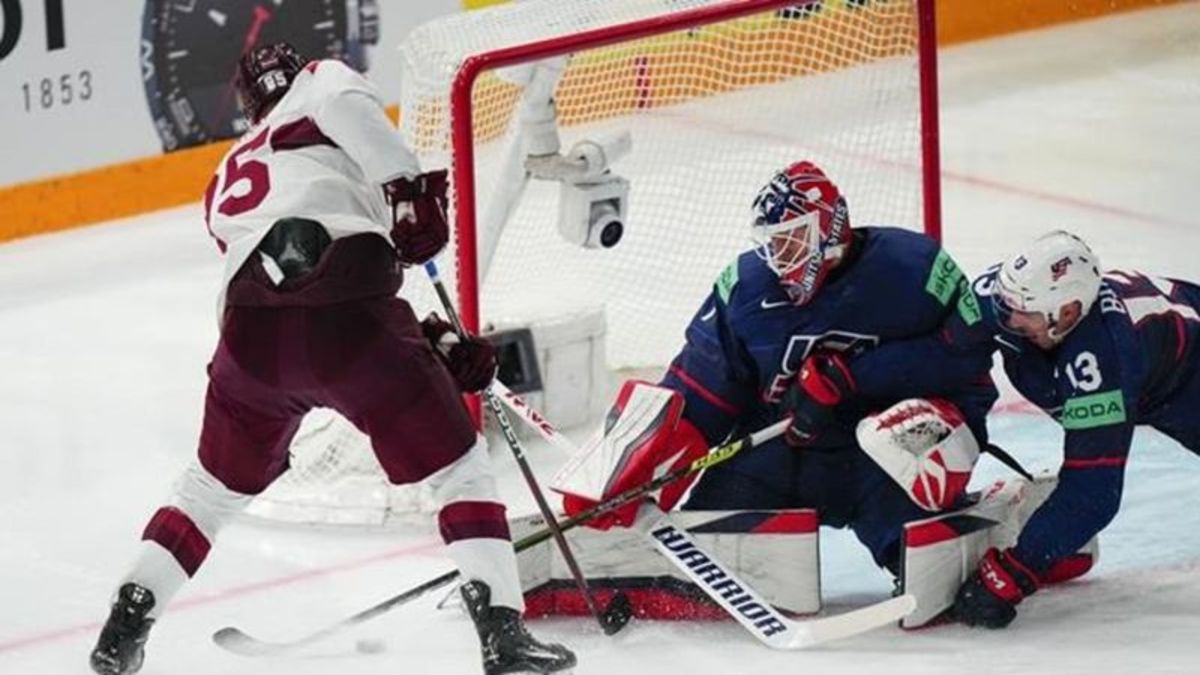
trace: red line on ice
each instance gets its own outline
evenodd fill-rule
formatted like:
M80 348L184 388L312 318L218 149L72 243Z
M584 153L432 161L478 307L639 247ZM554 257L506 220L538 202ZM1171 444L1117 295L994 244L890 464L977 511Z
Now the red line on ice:
M237 586L173 602L167 610L173 613L180 612L295 584L317 578L359 569L376 563L420 553L442 547L441 541L432 541L425 544L395 549L371 556L325 567L307 570L288 575ZM101 620L60 628L0 642L0 653L47 644L82 634L97 633L102 625ZM101 607L97 613L108 611Z

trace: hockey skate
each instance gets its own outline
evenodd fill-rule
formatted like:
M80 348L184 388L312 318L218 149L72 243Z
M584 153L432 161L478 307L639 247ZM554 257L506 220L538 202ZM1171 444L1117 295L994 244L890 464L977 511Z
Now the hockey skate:
M146 616L155 603L153 592L134 583L126 583L119 588L118 597L102 630L97 644L91 654L90 662L93 670L100 675L131 675L141 668L144 658L144 645L154 620Z
M462 585L461 592L465 605L475 624L480 637L485 675L498 675L510 673L555 673L572 668L576 663L576 656L563 645L541 643L529 634L519 613L511 608L490 605L490 588L484 582L472 581Z

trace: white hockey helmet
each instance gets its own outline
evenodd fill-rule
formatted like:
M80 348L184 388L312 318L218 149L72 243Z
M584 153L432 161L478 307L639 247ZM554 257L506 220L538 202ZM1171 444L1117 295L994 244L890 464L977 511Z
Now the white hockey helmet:
M1022 251L1003 263L997 275L996 290L992 297L1002 325L1007 328L1007 317L1014 311L1043 313L1050 325L1050 337L1061 340L1073 326L1060 333L1056 331L1062 306L1077 301L1081 304L1081 316L1086 314L1095 302L1101 285L1101 272L1098 258L1082 239L1066 231L1056 230L1037 238Z

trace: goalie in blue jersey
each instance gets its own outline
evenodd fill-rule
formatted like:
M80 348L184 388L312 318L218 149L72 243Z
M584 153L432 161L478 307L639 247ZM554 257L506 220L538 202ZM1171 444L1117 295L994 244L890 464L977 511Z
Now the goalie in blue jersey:
M853 357L890 341L937 334L953 315L972 325L981 317L967 281L952 258L931 237L890 226L852 228L846 200L821 168L802 160L777 173L754 199L752 230L758 246L740 255L723 271L686 330L686 343L658 385L626 382L605 428L627 428L630 441L575 465L558 482L567 513L574 514L665 469L687 463L730 436L755 431L790 415L787 435L710 469L698 480L683 508L712 510L816 508L823 525L851 528L879 564L896 574L902 524L959 504L986 433L984 417L998 395L989 376L990 354L964 353L921 364L901 356L860 369ZM601 527L632 525L638 507L635 503L591 524ZM664 510L674 507L689 486L679 481L655 496ZM964 384L946 388L946 379Z

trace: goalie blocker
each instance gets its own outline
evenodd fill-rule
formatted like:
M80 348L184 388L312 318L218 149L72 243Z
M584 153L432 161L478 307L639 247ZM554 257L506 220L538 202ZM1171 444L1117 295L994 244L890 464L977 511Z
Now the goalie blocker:
M563 495L563 506L567 514L575 515L612 496L690 463L708 453L708 443L692 423L683 417L684 399L680 393L668 388L634 380L624 383L601 428L557 474L549 487ZM588 527L604 530L616 525L630 528L636 517L640 503L634 502L587 522ZM665 512L677 504L695 478L694 474L670 484L651 496Z
M708 443L683 415L684 399L677 391L640 381L625 382L601 427L555 476L550 488L563 494L566 513L577 514L612 496L688 464L708 453ZM816 512L810 508L779 511L744 510L683 512L674 514L681 526L696 535L715 556L730 565L774 605L793 615L810 614L820 610ZM652 542L632 528L642 502L634 502L588 522L588 527L573 531L568 539L599 598L622 590L630 599L636 617L658 619L720 619L726 613L676 567L656 553ZM581 597L564 582L564 561L545 545L522 553L518 563L531 614L577 614L585 609ZM678 503L695 476L669 484L649 497L665 512ZM514 521L517 532L538 526L536 522Z

